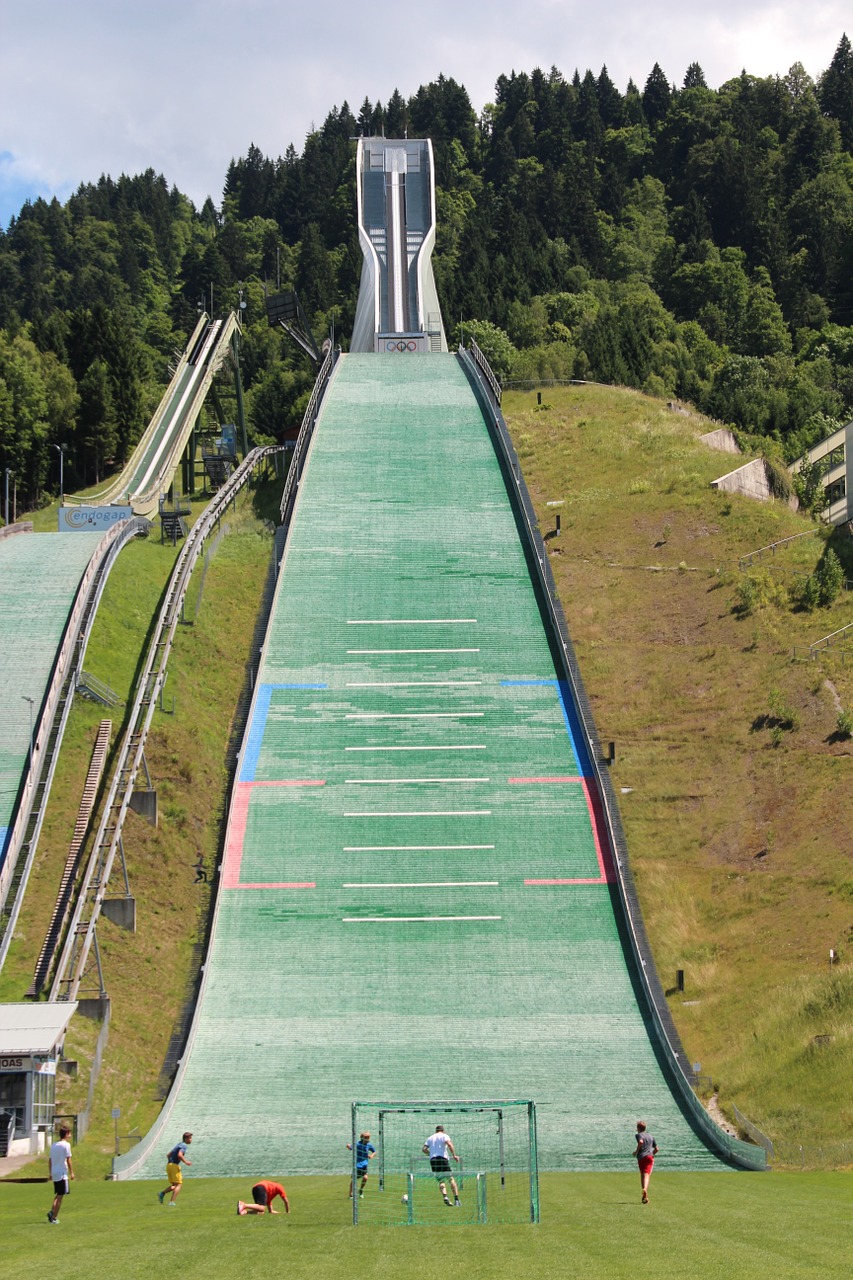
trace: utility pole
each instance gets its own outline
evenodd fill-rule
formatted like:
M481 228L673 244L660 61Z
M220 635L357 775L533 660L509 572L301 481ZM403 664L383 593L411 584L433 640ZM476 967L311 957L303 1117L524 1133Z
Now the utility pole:
M60 506L62 506L64 501L64 457L67 446L64 444L55 444L51 445L58 451L60 460Z

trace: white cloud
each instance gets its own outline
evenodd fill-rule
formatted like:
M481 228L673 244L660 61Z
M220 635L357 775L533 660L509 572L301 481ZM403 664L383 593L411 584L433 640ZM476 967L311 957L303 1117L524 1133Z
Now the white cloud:
M783 74L797 60L815 77L828 65L847 21L847 11L833 0L804 12L791 0L749 6L725 0L715 5L665 0L653 8L620 1L606 9L572 0L441 0L408 10L353 5L352 0L329 0L315 7L283 0L74 0L28 0L27 5L4 6L0 36L0 118L6 121L0 170L0 223L20 208L20 193L68 195L79 183L153 167L200 205L209 194L219 204L228 163L254 143L266 154L278 157L291 142L301 150L307 132L345 99L356 113L365 96L385 103L395 87L406 97L442 73L465 85L476 110L492 99L498 74L556 66L567 76L606 65L614 82L623 90L631 77L641 88L655 61L679 85L690 62L699 61L712 87L746 70L755 75Z

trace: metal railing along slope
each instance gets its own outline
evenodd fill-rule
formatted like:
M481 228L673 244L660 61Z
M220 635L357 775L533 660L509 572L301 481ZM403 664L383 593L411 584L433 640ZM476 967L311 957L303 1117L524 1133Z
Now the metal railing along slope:
M740 556L738 562L738 567L742 570L749 566L756 559L761 560L767 552L775 554L777 548L788 544L803 537L815 535L821 532L820 528L813 528L778 540L772 543Z
M750 1169L763 1169L766 1163L764 1150L728 1136L712 1121L691 1087L687 1074L689 1067L657 973L628 862L627 846L611 778L600 768L603 757L592 713L583 684L537 519L501 409L490 380L483 373L485 358L482 353L459 349L460 360L483 407L510 494L518 511L529 552L530 562L559 652L563 677L571 691L585 735L588 752L613 854L616 881L632 954L657 1037L668 1066L671 1088L707 1144L727 1163Z
M160 691L165 681L167 664L193 568L207 537L262 459L281 450L278 445L253 449L205 509L189 533L174 568L156 626L119 753L101 819L51 987L50 1000L75 1000L94 945L98 968L98 997L106 996L97 956L96 927L118 849L138 770L142 767L145 743Z
M280 506L281 523L287 527L295 503L298 487L308 450L326 391L334 369L338 352L330 348L320 368L305 411L285 483Z

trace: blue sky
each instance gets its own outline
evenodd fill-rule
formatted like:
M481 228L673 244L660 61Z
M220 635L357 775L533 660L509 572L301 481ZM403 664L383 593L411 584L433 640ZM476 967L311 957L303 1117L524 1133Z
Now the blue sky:
M364 97L385 102L395 87L406 97L442 73L464 84L477 111L491 101L498 74L557 66L566 76L605 66L621 90L632 77L641 88L656 60L672 83L680 84L689 63L699 61L712 88L745 70L756 75L784 74L796 60L815 78L827 67L846 25L853 29L849 8L834 0L804 8L793 0L758 3L659 0L654 6L620 0L596 7L578 0L434 0L422 6L357 6L350 0L329 0L315 7L293 0L36 0L18 4L0 3L0 225L5 227L26 198L55 195L62 201L82 182L155 168L200 206L209 194L219 205L227 165L253 142L268 156L279 156L291 142L301 151L307 132L345 99L356 113Z

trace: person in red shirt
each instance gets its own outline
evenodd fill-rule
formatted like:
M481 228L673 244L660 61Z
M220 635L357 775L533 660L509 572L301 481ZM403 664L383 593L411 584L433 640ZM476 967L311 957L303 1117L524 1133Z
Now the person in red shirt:
M252 1189L253 1203L238 1201L238 1214L242 1216L249 1214L263 1214L267 1211L272 1214L278 1214L279 1210L272 1208L272 1201L279 1196L283 1201L286 1214L290 1212L289 1202L285 1189L278 1183L267 1180L262 1180L255 1184Z

